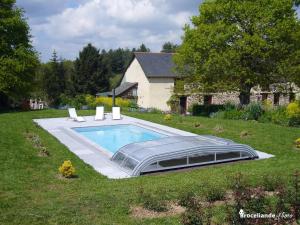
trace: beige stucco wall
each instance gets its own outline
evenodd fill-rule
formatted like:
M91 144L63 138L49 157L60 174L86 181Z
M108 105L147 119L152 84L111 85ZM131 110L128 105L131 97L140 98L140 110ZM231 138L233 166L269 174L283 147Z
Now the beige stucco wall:
M137 94L138 96L137 104L141 107L146 108L156 108L165 111L171 110L167 104L167 100L168 101L172 93L174 85L174 78L147 78L144 73L137 59L134 59L128 68L121 82L121 84L125 82L138 82Z
M150 103L150 107L155 108L157 108L161 110L166 111L170 110L170 108L167 104L167 102L170 98L171 97L174 86L174 78L149 78L150 84L150 90L149 95Z
M124 76L121 82L121 84L125 82L138 82L138 86L137 93L138 97L137 104L141 107L148 108L150 107L149 90L150 87L149 82L144 73L137 59L134 59L126 71Z

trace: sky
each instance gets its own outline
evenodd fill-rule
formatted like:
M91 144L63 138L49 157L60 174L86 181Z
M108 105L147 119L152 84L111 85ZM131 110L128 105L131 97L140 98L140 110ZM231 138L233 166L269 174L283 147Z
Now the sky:
M22 7L25 11L25 15L31 29L32 42L36 50L40 53L40 57L43 62L48 61L51 57L53 50L57 51L59 57L72 60L78 57L79 52L83 47L89 43L100 49L132 48L137 47L143 42L153 52L160 52L162 44L168 41L179 44L181 40L183 33L182 29L185 24L190 23L191 16L198 15L198 8L202 0L49 0L17 0L17 6Z

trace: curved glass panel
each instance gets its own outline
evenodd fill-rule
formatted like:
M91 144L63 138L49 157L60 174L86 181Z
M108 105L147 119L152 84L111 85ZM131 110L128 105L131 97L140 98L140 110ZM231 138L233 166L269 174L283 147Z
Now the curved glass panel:
M236 151L238 152L217 152L216 154L216 158L217 162L219 160L226 160L240 158L240 151Z
M208 162L215 161L215 154L213 153L205 153L207 154L203 153L205 154L198 154L190 155L189 158L189 164L203 163Z
M137 166L138 162L136 160L129 158L128 157L124 163L123 163L122 167L126 168L127 169L132 170Z
M142 172L147 172L152 171L157 169L157 162L155 162L149 165L145 168L144 168Z
M121 165L126 156L123 154L123 153L119 152L114 156L113 161L120 165Z
M241 151L241 157L251 157L253 156L249 153L244 151Z
M166 167L171 167L178 166L187 165L187 157L182 157L184 158L178 158L167 160L159 161L158 164L158 168L163 167L163 168Z

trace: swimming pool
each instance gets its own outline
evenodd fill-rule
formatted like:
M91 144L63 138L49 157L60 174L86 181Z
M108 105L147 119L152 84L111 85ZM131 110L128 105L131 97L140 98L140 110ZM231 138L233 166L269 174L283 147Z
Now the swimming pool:
M143 128L139 126L128 124L124 125L106 125L94 127L89 127L71 128L77 132L91 141L104 148L112 153L114 153L120 148L128 144L147 141L160 139L168 136L151 130Z

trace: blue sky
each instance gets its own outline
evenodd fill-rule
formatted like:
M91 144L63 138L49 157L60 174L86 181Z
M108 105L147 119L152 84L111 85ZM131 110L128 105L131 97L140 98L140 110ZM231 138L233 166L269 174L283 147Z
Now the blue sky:
M202 0L75 0L17 0L17 6L24 8L26 17L31 28L31 33L33 37L33 44L39 53L42 61L48 61L54 49L58 52L58 55L66 59L75 59L80 51L87 43L91 43L100 49L119 48L132 48L144 43L153 51L160 51L162 44L167 41L179 43L183 33L182 28L184 24L189 23L189 18L193 15L198 15L198 7Z

